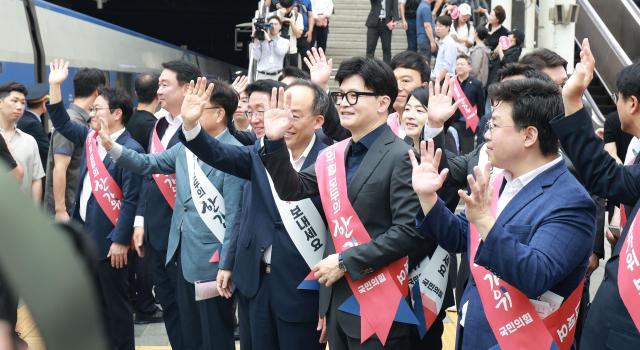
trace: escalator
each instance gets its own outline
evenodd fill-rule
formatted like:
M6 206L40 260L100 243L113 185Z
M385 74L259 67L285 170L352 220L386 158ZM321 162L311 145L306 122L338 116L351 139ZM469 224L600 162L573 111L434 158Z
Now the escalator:
M590 46L596 60L596 70L594 78L585 96L594 111L592 118L595 125L601 126L605 115L615 110L613 96L615 92L615 83L618 72L624 67L632 63L632 58L640 57L640 46L635 45L634 38L640 37L640 11L634 2L630 0L578 0L577 2L580 6L580 13L575 27L576 61L579 61L579 52L582 38L589 38Z

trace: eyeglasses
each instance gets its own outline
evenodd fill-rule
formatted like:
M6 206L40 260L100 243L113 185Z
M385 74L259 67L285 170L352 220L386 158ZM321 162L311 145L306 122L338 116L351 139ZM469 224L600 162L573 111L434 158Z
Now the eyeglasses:
M490 121L488 121L485 125L485 130L489 130L490 133L492 133L495 128L500 128L515 127L515 125L505 125L499 126L494 124Z
M101 110L108 110L112 111L113 110L108 107L90 107L89 112L90 113L96 113Z
M262 118L264 117L265 110L261 111L257 111L253 112L245 111L243 114L245 118L249 119L253 117Z
M373 92L350 91L346 93L340 92L331 92L331 97L336 105L340 105L346 96L347 103L352 106L357 104L358 100L360 96L380 96Z

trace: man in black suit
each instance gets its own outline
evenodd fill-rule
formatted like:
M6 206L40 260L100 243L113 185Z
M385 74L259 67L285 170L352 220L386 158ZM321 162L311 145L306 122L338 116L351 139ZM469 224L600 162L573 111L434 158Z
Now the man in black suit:
M46 113L46 109L45 104L47 100L48 90L48 85L43 83L28 87L28 93L26 97L27 105L28 109L24 113L22 117L18 121L17 128L34 137L37 143L41 160L44 168L46 165L47 158L49 147L49 143L48 130L45 129Z
M158 108L159 102L157 95L159 75L155 74L142 74L136 78L134 87L138 101L138 105L126 127L133 138L144 148L145 152L149 152L149 143L152 130L157 120L154 114Z
M399 21L398 4L398 0L370 0L371 4L371 8L365 24L367 28L367 38L366 55L370 58L374 57L378 39L379 37L382 44L384 62L389 64L391 60L391 41L392 31L395 27L397 19Z
M638 225L636 216L640 207L640 169L637 165L640 158L636 158L633 166L621 166L603 149L603 143L594 133L590 115L585 111L582 101L582 96L593 77L595 62L590 50L588 40L582 42L581 61L563 88L563 98L566 117L560 116L552 120L551 124L567 156L571 159L577 172L588 190L597 195L624 204L627 221L605 267L605 277L596 294L586 319L580 341L580 349L640 349L640 285L638 276L633 274L640 266L636 259L639 254L637 233L629 230ZM640 128L637 123L640 118L640 62L624 68L619 74L617 81L617 108L620 118L622 130L640 138ZM623 272L628 274L629 278L624 278Z
M388 110L397 95L397 86L392 70L383 62L369 58L353 58L342 63L336 75L336 79L340 85L340 92L332 92L332 97L338 106L342 125L351 131L352 137L348 144L346 152L346 178L348 199L372 240L368 242L355 246L337 253L333 243L329 240L325 258L313 268L316 278L329 288L322 288L320 295L320 315L325 316L330 349L334 350L351 349L383 349L383 344L377 335L361 340L361 320L359 316L339 310L340 306L354 295L345 277L345 273L354 281L358 281L406 256L420 241L416 234L414 216L419 206L409 181L411 168L407 154L409 147L404 141L395 136L386 123ZM282 140L291 121L291 111L284 108L275 113L270 113L265 123L266 138L265 147L262 151L262 160L273 179L279 196L284 200L296 200L320 194L319 184L314 167L308 167L299 173L289 164L289 155ZM410 347L410 333L413 326L403 323L393 322L384 348L405 349ZM324 206L325 214L333 210ZM337 234L330 223L333 236Z

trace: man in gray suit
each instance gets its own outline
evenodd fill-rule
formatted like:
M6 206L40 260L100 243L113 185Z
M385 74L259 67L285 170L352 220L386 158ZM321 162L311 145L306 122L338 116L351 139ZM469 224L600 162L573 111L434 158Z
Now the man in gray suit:
M218 271L218 265L228 265L227 247L240 205L244 181L204 164L180 143L161 153L149 154L139 154L111 142L109 136L101 133L101 142L118 165L140 174L176 174L176 201L171 223L166 261L167 264L176 263L179 271L176 294L185 348L191 349L235 349L233 334L233 314L230 288L218 289L215 281ZM201 123L207 133L225 143L236 145L241 145L227 130L227 120L235 111L238 101L237 95L227 83L217 81L205 91L205 82L198 82L194 88L193 81L184 99L181 115L202 114ZM219 293L223 297L215 297Z
M329 346L332 350L405 349L410 348L410 334L413 327L406 323L392 322L386 340L376 335L363 339L360 313L340 307L355 295L347 277L356 282L362 283L376 276L378 272L400 260L425 242L416 235L414 216L418 208L417 198L408 181L411 169L407 152L410 147L401 139L396 136L386 124L388 109L393 103L398 91L394 75L389 66L378 60L356 57L341 63L336 76L341 91L330 94L339 108L341 124L351 132L352 136L345 149L345 176L337 181L346 181L348 201L370 237L370 241L358 240L350 249L328 240L325 258L313 268L316 278L327 287L320 290L320 314L326 318ZM285 98L285 107L274 108L272 98L272 108L265 116L266 141L261 157L274 182L276 190L282 200L290 201L328 193L319 189L323 184L319 181L315 167L311 166L298 173L291 165L283 139L292 117ZM349 218L342 230L335 229L335 222L328 219L333 237L342 232L356 231ZM331 210L323 203L325 215L335 209ZM376 317L385 315L384 310L377 310ZM393 311L397 309L397 305L392 305ZM318 159L326 156L322 152ZM397 302L389 299L388 304ZM362 304L360 310L366 309ZM363 294L358 287L357 292Z

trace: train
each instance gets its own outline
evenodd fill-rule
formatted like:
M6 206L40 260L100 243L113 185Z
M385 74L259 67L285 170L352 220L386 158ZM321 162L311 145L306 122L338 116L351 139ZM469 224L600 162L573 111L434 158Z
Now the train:
M0 84L12 81L17 81L27 86L40 82L47 82L48 64L55 58L62 58L70 62L70 77L80 68L85 67L99 68L105 72L109 86L123 88L132 94L135 78L142 73L157 73L161 71L163 62L174 60L182 60L195 64L206 77L229 81L242 68L113 24L42 0L0 0L0 32L3 38L0 42ZM73 99L72 79L68 79L62 87L65 104L70 103Z

